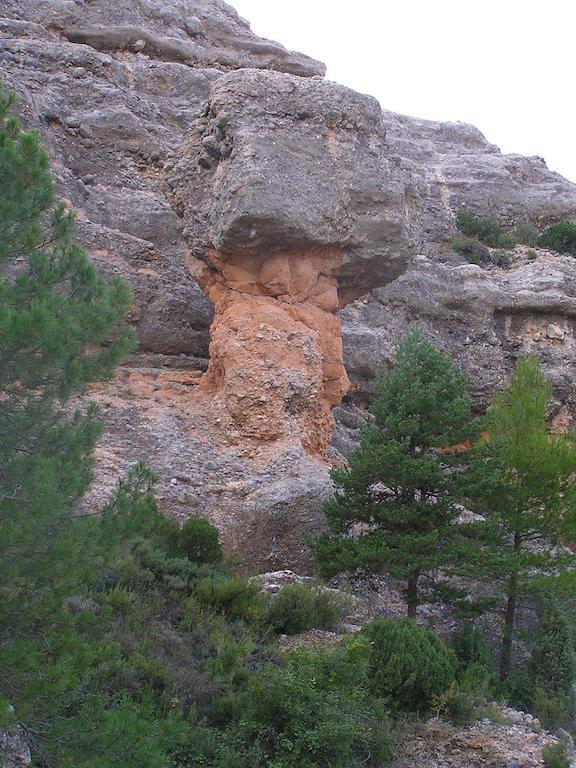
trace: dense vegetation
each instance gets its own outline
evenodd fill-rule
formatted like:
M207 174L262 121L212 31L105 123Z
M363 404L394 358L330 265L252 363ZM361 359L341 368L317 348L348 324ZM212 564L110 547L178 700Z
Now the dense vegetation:
M510 669L516 611L520 597L539 591L543 593L562 589L567 592L573 591L576 557L570 549L554 546L563 539L573 539L576 528L576 445L573 435L549 435L546 419L553 388L544 380L537 359L528 357L519 361L508 388L493 399L485 424L489 439L476 447L464 490L485 516L485 521L468 525L464 531L475 538L476 547L466 550L467 573L477 579L485 579L495 586L501 585L506 600L500 669L502 678L507 677Z
M492 219L480 217L463 208L457 212L456 221L458 229L462 234L451 245L452 249L466 257L471 264L492 264L505 267L510 265L511 257L507 252L517 244L521 244L533 247L537 246L568 255L576 256L576 223L568 220L564 220L549 226L542 233L529 221L519 221L512 229L508 230Z
M537 244L542 247L561 253L568 254L576 257L576 223L565 220L550 226L538 237Z
M515 242L513 237L498 223L490 219L479 217L465 209L460 209L457 214L457 224L458 228L463 234L481 241L490 247L506 249L514 247Z
M576 532L576 443L573 434L549 435L546 419L552 391L534 358L520 359L507 389L496 396L485 418L475 423L471 418L465 380L454 365L415 329L398 346L396 366L379 380L370 410L373 416L347 466L333 471L337 494L325 506L331 531L318 538L314 546L319 568L326 575L357 568L383 572L403 580L407 614L415 618L419 602L440 598L472 617L499 606L503 607L498 676L491 654L471 622L451 641L458 660L453 686L438 700L442 709L463 721L481 702L501 695L520 706L538 711L545 723L573 725L575 706L572 684L575 679L573 633L558 612L545 611L528 671L513 668L513 650L517 627L517 611L521 602L573 597L576 577L576 554L564 543L573 542ZM462 584L475 584L485 580L489 588L484 600L472 600L474 589L467 591ZM462 502L477 514L459 524ZM392 633L410 632L408 625L387 630ZM420 652L412 650L409 658L418 658ZM399 644L406 649L410 643L404 638Z

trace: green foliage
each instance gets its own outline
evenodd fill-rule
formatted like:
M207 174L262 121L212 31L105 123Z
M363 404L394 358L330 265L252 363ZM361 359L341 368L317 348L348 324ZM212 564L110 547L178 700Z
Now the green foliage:
M538 245L539 230L530 222L527 221L517 222L514 232L514 237L517 242L528 246L534 247Z
M335 497L326 504L325 509L331 532L318 538L313 546L318 566L323 576L359 567L385 571L406 582L405 594L409 615L414 615L421 598L420 583L425 576L433 589L439 585L434 575L438 568L451 566L453 562L453 543L459 534L454 522L459 513L455 496L459 465L466 460L465 454L453 452L440 453L438 449L458 443L475 434L475 425L470 416L471 406L464 375L417 330L413 329L398 346L396 367L377 381L377 396L370 408L374 420L363 433L360 446L349 458L347 468L333 470L332 476L337 488Z
M564 220L556 224L547 227L539 237L537 243L539 247L546 248L564 254L569 254L576 257L576 223L566 220Z
M101 524L102 535L107 537L109 552L118 547L124 548L127 543L144 538L154 542L167 549L173 548L178 535L179 528L175 522L160 513L152 491L157 478L145 463L140 461L129 469L126 477L119 480L116 490L101 512Z
M490 250L476 238L464 237L459 237L451 245L452 250L464 256L470 263L478 265L489 263L491 259Z
M487 643L480 632L471 621L467 621L451 636L449 646L454 652L458 661L459 669L462 673L473 665L479 665L489 669L493 666L493 662L489 647Z
M388 697L392 706L402 710L417 712L429 711L435 698L447 690L454 679L456 663L453 655L442 641L431 630L418 626L412 619L404 618L399 620L387 619L378 619L365 626L361 632L370 640L369 671L372 691L378 695Z
M382 766L390 755L390 739L385 709L380 701L367 693L365 648L358 649L353 643L340 646L334 650L318 652L303 651L292 653L284 667L266 665L251 679L247 691L233 708L239 719L227 729L220 747L218 766L249 768L305 768L331 766L335 768L360 768L366 765Z
M536 692L536 687L534 679L526 669L513 669L506 678L500 685L500 692L502 696L511 706L524 711L532 711L534 707L534 703Z
M460 689L454 681L451 686L444 692L433 699L432 709L439 715L441 715L447 720L458 726L465 726L473 724L478 718L479 711L477 703L474 697L468 692Z
M257 621L261 614L263 600L261 595L259 586L256 582L246 578L221 574L214 574L199 581L194 590L194 596L201 605L210 607L225 614L229 619L245 619L251 621Z
M530 672L542 687L557 693L570 693L576 678L576 653L573 634L569 623L556 606L550 606L545 612L540 622L529 665Z
M328 629L335 628L342 616L344 608L342 598L326 589L312 589L299 584L290 584L281 589L279 593L272 597L264 618L265 623L273 628L276 632L290 635L302 632L313 627Z
M132 344L132 336L121 322L131 302L127 285L115 279L108 283L99 277L84 251L74 242L74 217L61 202L57 204L46 151L41 147L39 133L23 133L16 118L10 115L14 97L8 96L0 82L0 435L0 501L3 515L10 518L13 534L8 540L13 544L24 539L28 520L52 517L44 524L47 532L57 514L65 513L85 489L90 477L90 453L99 431L93 406L64 418L61 406L90 381L107 376Z
M542 753L545 768L570 768L571 762L569 751L565 743L563 742L559 742L548 745L543 748Z
M486 425L490 439L475 449L471 468L462 482L465 492L486 516L486 521L465 525L463 532L477 543L467 552L467 575L489 581L501 590L507 606L502 645L500 673L505 678L510 668L516 609L520 595L542 591L573 589L573 568L576 558L569 550L556 549L552 546L562 535L571 541L576 534L576 445L572 435L550 435L547 430L546 415L552 392L550 385L544 381L536 358L524 358L519 360L508 389L496 396L489 410Z
M538 718L545 729L553 731L561 727L571 732L576 731L576 698L573 691L559 693L549 688L545 688L537 686L534 691L532 710Z
M512 259L509 253L506 250L500 249L491 253L491 262L497 266L502 267L507 267L511 265Z
M459 230L464 234L470 237L474 237L492 247L496 248L509 249L514 247L514 241L513 237L506 233L503 227L493 220L479 217L470 212L465 209L460 209L457 213L457 225Z
M218 530L205 519L197 516L190 516L183 525L179 533L177 546L179 553L186 557L193 562L209 564L222 562L223 554L219 539Z

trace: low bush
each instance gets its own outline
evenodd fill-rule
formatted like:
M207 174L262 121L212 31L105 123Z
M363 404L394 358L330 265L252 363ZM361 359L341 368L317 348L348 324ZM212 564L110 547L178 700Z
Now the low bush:
M576 731L576 700L573 692L565 693L559 693L537 686L534 692L532 710L546 729L550 730L554 730L561 727L569 731Z
M311 628L333 629L338 623L342 617L345 606L342 598L333 592L323 589L310 588L299 584L289 584L271 598L264 616L264 622L276 632L290 635L299 633Z
M250 622L258 622L261 618L263 598L258 584L246 578L221 574L214 574L199 581L194 589L194 596L200 605L222 612L228 619L243 619Z
M464 209L460 209L457 214L457 225L459 230L465 235L475 238L492 247L497 248L508 249L513 248L515 243L513 237L505 232L504 228L496 222L486 218L482 218Z
M529 671L542 687L551 691L563 693L570 693L576 680L576 651L572 631L568 622L557 607L553 606L547 609L540 621L535 643L529 663Z
M478 717L478 703L470 693L463 691L456 687L447 699L443 712L445 718L450 722L457 726L465 726L470 725L477 721Z
M569 254L576 257L576 223L566 220L564 220L556 224L549 226L539 237L537 242L538 246L552 250L562 254Z
M512 259L510 255L505 249L499 249L492 252L490 257L493 264L500 267L507 267L511 265Z
M223 735L219 750L217 767L264 768L271 766L282 768L313 768L317 766L336 768L360 768L367 765L380 766L389 758L391 742L385 707L381 701L370 695L362 685L366 683L365 648L358 654L352 644L337 648L333 651L303 651L291 653L284 667L265 665L251 679L245 693L229 705L228 714L235 713L238 719L230 725Z
M179 532L177 539L177 549L179 554L186 557L192 562L204 564L216 564L221 562L223 558L223 552L219 540L218 530L205 519L198 516L190 516L183 525Z
M533 247L537 245L539 234L538 229L531 223L527 221L517 222L514 232L515 240L519 243Z
M378 619L365 626L362 632L370 642L370 651L369 658L371 686L374 693L388 698L392 706L405 711L429 711L435 698L449 688L454 679L457 664L454 654L446 646L439 637L430 630L419 626L412 619Z
M561 742L556 742L558 743L551 744L543 748L542 753L545 768L570 768L571 761L568 749L565 743Z
M489 647L480 632L471 621L467 621L450 637L449 646L454 652L458 661L459 673L462 673L473 665L478 665L490 669L494 669L494 664Z
M513 670L504 681L500 684L500 695L513 707L525 711L532 711L533 709L536 690L536 685L532 676L525 670Z
M470 263L479 265L490 263L490 250L477 239L468 237L462 237L455 240L451 245L452 250L464 256Z

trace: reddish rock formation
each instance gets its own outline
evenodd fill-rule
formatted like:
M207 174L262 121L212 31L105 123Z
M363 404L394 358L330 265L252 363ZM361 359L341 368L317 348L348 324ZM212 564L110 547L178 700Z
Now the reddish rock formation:
M209 368L201 383L201 390L220 394L233 421L247 438L268 442L285 438L300 441L306 451L320 457L324 457L333 429L332 407L339 404L348 387L348 379L343 365L340 320L333 314L338 307L337 282L334 273L343 259L339 250L317 248L265 256L211 252L210 261L214 268L190 256L188 262L191 272L214 304L215 312L211 330Z

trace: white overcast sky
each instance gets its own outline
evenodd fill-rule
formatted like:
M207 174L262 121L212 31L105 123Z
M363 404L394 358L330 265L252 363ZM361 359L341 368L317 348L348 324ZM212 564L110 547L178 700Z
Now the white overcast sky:
M470 122L478 127L490 141L500 146L504 152L543 156L549 167L576 182L576 0L406 0L228 0L244 18L248 19L254 32L325 62L328 78L378 98L383 108L427 119Z

